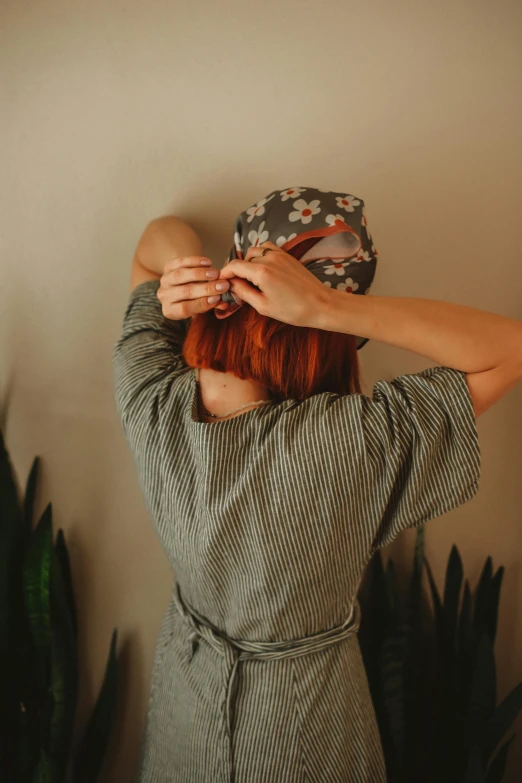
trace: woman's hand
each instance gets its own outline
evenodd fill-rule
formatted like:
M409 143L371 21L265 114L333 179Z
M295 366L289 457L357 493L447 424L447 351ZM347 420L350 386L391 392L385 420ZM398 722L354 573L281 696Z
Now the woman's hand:
M315 277L296 259L271 242L264 242L259 247L250 247L244 260L233 260L220 270L220 279L231 279L231 290L261 314L292 325L301 326L316 326L318 314L326 307L333 290L328 288ZM266 246L271 250L261 257L259 253ZM253 283L259 290L248 284Z
M182 320L213 309L225 310L228 306L226 302L221 302L221 294L230 287L230 282L218 279L220 270L211 267L212 261L202 256L187 256L172 259L165 264L164 270L157 293L158 298L162 304L163 316L171 320ZM222 290L218 288L219 284L225 286Z

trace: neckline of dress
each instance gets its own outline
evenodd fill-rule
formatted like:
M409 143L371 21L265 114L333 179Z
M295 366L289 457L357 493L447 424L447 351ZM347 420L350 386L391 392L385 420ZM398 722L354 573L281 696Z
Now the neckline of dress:
M197 389L197 377L196 368L191 368L191 392L189 406L189 415L191 424L208 425L224 425L237 419L251 415L263 410L268 410L272 411L274 405L280 405L291 401L289 400L282 403L272 403L272 405L261 405L249 409L225 419L217 419L214 421L203 421L198 418L193 418L199 416L198 408Z

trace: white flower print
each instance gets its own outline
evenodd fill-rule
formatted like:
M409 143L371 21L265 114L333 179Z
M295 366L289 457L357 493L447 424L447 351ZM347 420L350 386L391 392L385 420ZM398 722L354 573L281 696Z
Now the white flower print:
M325 217L325 222L331 226L335 225L337 223L341 222L344 224L346 223L345 219L342 215L336 214L338 215L330 214Z
M298 234L294 233L292 234L291 234L286 238L283 236L278 237L276 240L276 244L280 247L288 242L292 239L296 237L297 235Z
M249 216L247 220L248 222L252 221L254 217L263 215L265 211L265 205L274 195L267 197L263 198L257 202L257 204L252 207L247 209L246 211Z
M368 238L371 242L371 235L368 229L368 224L366 216L364 210L364 206L362 209L362 217L361 221L363 226L365 227Z
M291 198L295 198L299 196L304 192L305 188L290 188L280 193L282 202L286 201Z
M352 260L357 262L361 262L364 261L368 262L372 261L372 257L370 253L368 251L364 251L361 249L358 253L356 258Z
M324 267L324 274L331 275L335 274L340 276L345 274L345 268L348 264L345 262L341 262L337 263L333 263Z
M359 288L359 284L355 282L352 278L346 278L344 282L340 283L336 286L337 290L345 291L349 288L354 292Z
M340 209L344 209L349 212L353 212L355 207L356 206L360 205L361 201L350 195L347 195L343 197L336 197L337 205Z
M320 201L318 200L313 200L308 203L303 199L299 199L293 203L295 210L289 214L289 220L292 222L296 222L297 220L301 220L303 224L307 224L311 222L312 216L317 214L321 211L319 207Z
M235 232L234 235L234 243L236 251L237 252L242 250L242 245L241 236L239 232Z
M346 278L345 282L341 282L336 285L336 289L341 291L345 291L350 287L352 291L356 291L359 287L359 284L355 282L352 278ZM332 284L328 281L324 281L324 285L331 288Z
M253 230L249 232L248 237L251 246L257 247L264 242L268 240L269 236L269 232L263 230L265 225L265 220L259 226L259 231Z

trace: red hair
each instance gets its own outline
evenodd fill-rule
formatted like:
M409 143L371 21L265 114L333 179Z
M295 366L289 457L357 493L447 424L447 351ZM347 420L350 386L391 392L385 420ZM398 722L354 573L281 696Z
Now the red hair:
M253 380L268 389L276 403L288 399L303 399L322 392L333 392L338 394L361 393L358 354L354 335L290 325L260 314L245 301L241 308L228 318L217 319L212 310L193 316L183 346L183 358L190 367L208 368L221 372L229 372L240 378Z
M273 401L280 402L287 399L303 399L325 391L340 394L361 393L360 374L356 341L353 335L322 330L310 327L297 327L260 314L245 301L241 307L229 318L217 319L212 310L197 315L192 318L184 343L183 356L188 366L212 369L221 372L229 372L240 378L252 380L270 390ZM288 253L298 259L317 242L317 238L310 238L291 249Z

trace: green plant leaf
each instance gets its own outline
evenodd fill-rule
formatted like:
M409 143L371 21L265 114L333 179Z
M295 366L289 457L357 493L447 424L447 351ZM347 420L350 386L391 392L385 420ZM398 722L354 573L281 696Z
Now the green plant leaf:
M389 620L390 625L396 625L398 621L398 607L399 603L398 596L398 586L396 573L394 564L391 558L389 557L385 571L385 582L386 594L388 602Z
M41 690L44 685L41 681L41 670L45 668L36 650L26 609L24 590L24 564L31 541L40 461L39 457L35 457L25 487L21 520L22 553L19 568L19 598L16 609L18 624L16 635L16 659L12 668L17 684L19 696L19 706L18 715L19 733L17 747L17 765L16 780L20 783L29 783L40 756L41 720Z
M494 750L504 735L510 728L522 708L522 682L520 682L503 700L496 708L489 720L486 734L484 742L484 758L488 760Z
M490 581L492 577L492 559L490 555L485 561L475 592L475 597L474 606L475 608L473 620L473 632L477 640L479 640L484 630L486 611L488 590Z
M472 617L472 609L471 592L469 582L466 578L464 588L461 609L458 626L457 635L457 647L459 651L463 651L469 646L471 639Z
M436 633L434 648L438 651L435 664L428 674L434 684L433 696L420 701L418 725L422 723L423 710L434 715L433 732L414 733L416 665L419 659L427 668L433 665L416 652L421 647L416 641L428 626L416 621L419 611L423 621L429 619L419 600L418 560L423 554L423 540L418 531L413 569L407 595L399 591L393 562L389 560L385 572L381 560L375 562L370 591L363 612L371 613L368 607L374 603L380 607L379 623L367 623L378 643L366 656L374 667L377 651L382 653L382 669L379 677L372 667L367 669L371 692L382 699L374 701L390 782L415 783L419 780L434 783L498 783L504 774L508 750L513 737L499 749L486 774L487 762L522 709L522 682L496 707L496 670L494 652L503 568L493 574L491 557L486 560L473 599L469 582L463 579L462 561L456 545L452 548L447 565L443 603L440 598L428 561L424 556L431 596ZM409 761L418 749L415 745L425 745L424 765L414 770ZM406 613L402 621L399 610L406 598ZM460 593L464 580L464 590L459 612Z
M413 567L409 584L406 602L406 620L413 630L416 636L420 633L422 621L423 597L423 588L422 583L424 555L424 530L421 526L417 532L414 554Z
M17 780L21 783L30 783L32 775L40 757L41 719L41 689L45 686L41 679L41 673L45 666L37 652L26 608L24 584L24 566L32 536L36 494L39 475L40 458L35 456L25 487L21 520L22 551L19 572L20 592L16 610L19 621L17 632L17 658L13 667L18 685L20 708L18 713L19 725L19 735L17 749Z
M78 633L76 603L74 593L68 550L65 541L63 531L59 528L56 538L54 551L59 562L61 571L64 597L65 602L66 602L74 636L76 639Z
M36 493L40 461L39 457L35 457L31 469L26 486L24 497L24 511L23 515L24 521L24 539L27 545L31 535L33 523Z
M364 589L359 590L358 599L365 608L361 613L361 619L358 636L365 666L369 676L369 681L372 698L376 704L380 703L381 657L381 650L389 619L389 607L386 591L384 571L381 553L379 549L369 563L364 580Z
M23 508L20 503L16 480L3 437L0 431L0 589L7 587L7 607L5 601L5 594L0 597L0 615L7 624L7 634L4 626L0 632L0 717L0 780L14 780L18 783L30 783L39 757L39 681L34 647L25 605L24 586L24 562L31 535L31 519L29 511L34 495L37 476L38 459L34 460L25 495L27 503Z
M52 554L51 569L52 664L51 687L53 698L53 710L51 724L50 752L56 767L59 778L64 779L71 751L77 699L78 681L78 669L76 639L70 614L69 599L65 587L65 579L55 549Z
M16 773L13 779L18 783L30 783L32 776L32 772L38 760L40 749L40 717L41 685L37 660L37 654L31 636L30 629L24 606L20 615L16 638L13 642L13 649L17 656L13 661L11 669L16 686L18 701L16 708L11 717L13 722L17 724L17 739L15 744L16 754Z
M15 776L2 777L1 780L12 780L18 783L31 783L34 771L37 765L40 756L39 737L39 733L38 726L30 714L28 710L24 709L18 717L18 722L20 730L16 749Z
M41 748L39 759L32 778L32 783L58 783L56 776L53 762L50 756Z
M9 637L10 601L9 603L13 570L18 563L18 559L13 560L13 555L18 547L21 539L22 525L22 517L19 501L18 490L14 472L1 430L0 431L0 640L1 650L5 651L5 644ZM5 677L5 670L1 669Z
M501 783L505 773L509 749L516 735L514 733L509 740L501 747L492 762L487 772L485 783Z
M446 573L444 593L444 641L446 652L450 654L456 652L456 638L457 624L461 590L463 578L463 569L461 557L457 548L454 544L451 550Z
M496 703L496 673L494 653L488 636L484 631L479 644L473 672L469 708L469 716L471 727L471 741L483 750L487 726L494 712ZM487 762L487 757L482 760Z
M449 720L446 721L447 729L447 741L456 753L456 731L460 728L463 718L463 712L460 698L457 641L457 631L459 620L459 608L463 577L463 569L462 560L458 548L453 544L449 557L446 571L444 592L443 615L443 638L441 646L442 654L443 680L441 684L441 693L443 709L447 712Z
M457 668L459 680L459 697L462 707L461 712L462 716L466 715L470 699L474 662L476 657L471 630L472 616L472 606L471 591L469 582L466 578L457 633ZM461 726L462 734L460 741L464 747L469 747L472 743L472 729L469 720L465 720Z
M429 562L425 556L424 563L426 568L432 601L435 620L436 632L436 636L438 641L442 640L443 635L442 631L443 627L443 609L441 600L433 575Z
M0 431L0 691L2 695L0 699L0 771L6 780L13 771L15 761L14 757L17 741L17 723L14 718L18 708L18 679L12 670L18 654L15 644L18 635L17 631L20 623L20 612L23 601L22 585L20 576L23 557L22 520L18 490L14 472L1 430Z
M112 635L109 654L102 686L96 703L88 723L76 757L74 783L95 783L100 772L106 751L116 703L117 687L117 660L116 653L117 631L115 628Z
M394 758L392 764L394 775L400 781L403 777L405 742L405 688L404 677L405 653L407 642L408 628L402 624L393 629L384 641L382 653L382 676L384 705L388 720L389 730L393 745Z
M361 605L361 620L358 637L371 695L375 711L384 754L387 760L393 752L393 742L390 734L389 725L384 703L382 676L382 651L384 640L390 624L390 610L386 587L386 581L381 550L377 550L370 560L358 595Z
M500 567L490 581L486 605L485 629L488 634L492 644L494 646L496 638L501 586L504 572L504 568Z
M50 586L50 574L52 550L52 509L49 503L31 537L23 572L25 604L31 635L35 650L37 673L37 698L40 715L39 721L40 731L39 741L42 748L48 751L50 739L50 722L53 706L50 687L51 645Z
M472 746L469 751L468 760L465 776L463 783L485 783L484 771L481 759L480 749L476 746Z
M485 631L489 637L493 646L495 642L496 636L500 593L504 570L501 566L493 577L492 574L492 558L488 557L485 562L477 587L475 595L475 608L473 620L473 634L477 643L481 635Z
M412 571L406 598L405 627L407 631L405 642L404 682L405 722L404 780L418 780L423 774L426 768L425 757L427 750L425 738L430 729L430 712L426 707L430 700L432 683L433 661L432 641L429 636L433 634L432 615L423 586L424 556L424 526L417 528Z
M52 509L49 503L34 533L27 554L24 572L25 599L34 642L37 648L47 649L50 645L51 638L50 601L50 574L52 547Z
M413 565L413 574L416 574L418 578L422 578L424 566L425 536L425 526L421 525L417 529L415 541Z
M430 701L430 713L431 731L427 738L428 754L428 762L430 770L429 780L437 783L444 778L446 770L445 754L440 752L440 748L444 747L443 724L441 717L441 684L443 680L443 644L444 612L441 600L428 559L424 556L424 563L427 573L434 619L435 641L434 645L435 657L433 673L433 680L432 695Z
M460 743L464 718L459 688L457 648L456 642L460 593L463 579L462 561L457 546L452 546L446 569L444 588L444 599L436 626L437 637L436 641L437 659L435 671L433 707L434 711L433 728L433 745L434 749L433 768L433 781L460 779L456 776L464 774L467 752ZM432 594L434 591L433 578L428 570ZM439 752L444 747L444 753Z
M388 621L389 623L390 609L386 584L386 579L382 556L380 549L373 557L368 569L367 590L367 601L368 611L361 620L361 627L364 625L370 629L371 639L370 647L374 647L375 643L381 645L385 635Z

